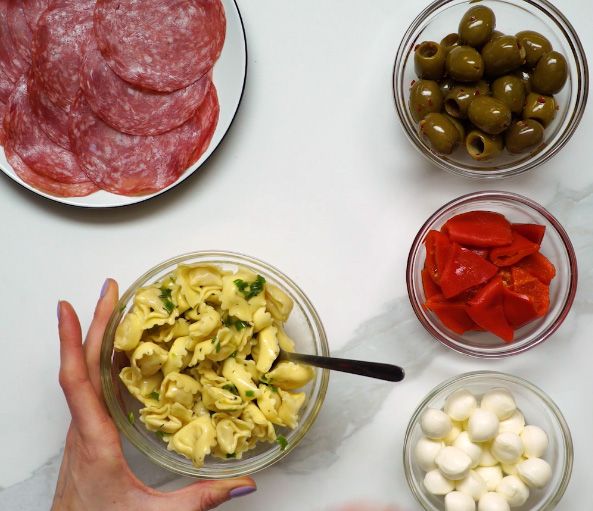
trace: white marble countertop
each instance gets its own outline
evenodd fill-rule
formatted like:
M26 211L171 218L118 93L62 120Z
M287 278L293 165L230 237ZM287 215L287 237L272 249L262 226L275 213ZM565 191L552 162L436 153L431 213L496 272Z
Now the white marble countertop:
M216 154L185 184L150 202L125 209L93 211L63 207L37 197L5 178L0 179L2 354L0 422L0 510L47 510L52 496L69 414L57 381L58 353L55 310L58 299L70 299L88 325L104 277L112 276L126 288L138 274L162 260L187 251L217 248L242 252L270 262L295 280L309 296L323 320L333 354L399 363L407 368L406 382L396 385L343 375L332 375L328 396L317 421L300 447L285 460L255 476L258 492L222 507L227 510L258 510L269 506L286 511L329 508L338 503L362 499L397 504L408 510L419 509L404 480L401 456L404 431L411 413L425 394L442 380L473 369L494 369L522 376L542 387L558 403L572 430L576 453L573 477L558 510L593 509L590 458L593 454L593 407L589 406L593 386L591 330L593 323L593 177L590 152L593 117L590 107L573 139L551 162L518 178L484 184L453 177L426 163L405 138L394 110L390 83L394 54L405 29L426 2L382 0L368 2L342 1L240 0L249 49L249 68L244 99L234 126ZM502 189L524 194L546 206L566 226L577 251L580 270L578 297L566 322L550 340L533 350L511 359L488 362L467 358L441 347L421 328L407 300L404 271L408 249L419 226L438 207L461 194L483 189ZM556 0L580 34L587 53L593 54L593 5L590 0ZM142 478L158 486L184 483L153 467L130 448L131 463Z

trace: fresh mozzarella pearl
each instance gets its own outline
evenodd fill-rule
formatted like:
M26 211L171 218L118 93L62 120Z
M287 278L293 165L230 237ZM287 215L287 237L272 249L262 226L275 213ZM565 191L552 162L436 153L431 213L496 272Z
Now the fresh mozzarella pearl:
M487 490L490 492L494 492L500 482L503 478L502 470L499 465L491 467L479 467L474 470L478 473L486 483Z
M552 471L550 465L545 460L538 458L529 458L517 465L518 476L531 488L543 488L550 480L552 476Z
M453 446L458 448L465 452L472 460L472 468L478 466L480 460L482 455L482 447L478 444L474 443L469 439L469 434L465 431L459 434L459 435L453 444Z
M476 472L471 469L467 477L456 483L456 489L468 495L476 501L478 501L481 497L481 496L487 492L486 481Z
M454 483L444 477L442 473L438 469L434 469L426 473L424 480L424 485L428 492L435 495L446 495L454 490Z
M524 447L524 455L528 458L532 457L539 458L543 456L548 446L548 436L541 428L531 425L527 425L523 430L520 437Z
M445 446L442 441L433 440L423 436L416 445L414 453L416 461L422 470L426 472L436 469L435 459L440 450Z
M504 474L518 476L517 465L522 462L527 458L522 457L514 464L501 464L501 468L502 468Z
M468 420L467 429L470 439L475 442L484 442L493 439L498 432L499 425L499 421L496 415L491 411L479 408L472 412Z
M513 464L517 462L523 453L523 444L520 437L516 433L507 432L497 435L492 444L491 451L493 456L502 463L509 464Z
M435 460L436 465L445 477L452 480L460 480L468 475L472 462L471 458L463 451L456 447L447 446L443 448L438 454Z
M529 489L518 477L511 475L504 477L497 487L496 492L501 494L507 501L511 507L518 507L523 505L529 497Z
M478 507L478 511L510 511L510 506L506 499L501 495L497 493L493 492L488 492L479 500Z
M469 496L463 493L458 491L454 491L446 495L445 500L445 511L475 511L476 506L474 500Z
M499 429L499 433L508 432L512 432L520 435L524 428L525 424L525 420L523 414L519 410L515 410L515 412L507 419L500 422Z
M432 408L428 408L422 415L420 422L421 429L427 437L436 440L445 438L450 432L452 428L452 422L448 415L441 410Z
M491 450L491 445L487 444L483 446L482 453L479 463L479 466L487 467L494 466L498 464L498 460L492 455Z
M517 408L513 395L508 390L500 388L502 389L494 389L485 393L481 402L481 408L492 411L497 416L499 420L504 420L509 418Z
M466 389L460 389L451 394L446 400L444 407L444 411L455 421L463 421L469 418L470 414L477 408L477 401L474 395Z
M452 428L448 435L442 440L448 445L452 445L459 435L463 430L463 424L459 422L452 422Z

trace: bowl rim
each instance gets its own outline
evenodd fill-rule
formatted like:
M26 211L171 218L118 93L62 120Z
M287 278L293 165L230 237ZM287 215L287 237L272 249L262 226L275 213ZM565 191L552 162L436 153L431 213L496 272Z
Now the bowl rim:
M407 452L410 447L410 442L413 431L418 425L419 417L431 400L440 395L451 387L465 381L473 382L488 379L494 380L494 384L509 382L523 387L535 394L541 401L547 409L551 411L557 421L562 433L561 443L564 447L565 461L562 477L558 488L539 511L550 511L554 509L562 498L571 479L574 461L574 446L570 429L566 420L559 407L549 395L539 387L524 378L507 373L488 370L480 370L465 373L449 378L436 386L424 397L411 416L406 429L402 452L404 470L407 483L410 490L419 504L427 511L432 511L432 508L425 507L421 493L413 481L411 468L407 462Z
M576 295L578 282L578 268L576 254L567 232L557 219L545 208L536 202L519 194L504 191L486 190L463 195L446 203L435 211L421 226L412 243L408 256L406 268L406 283L409 300L417 318L430 335L449 348L464 355L485 359L499 359L525 352L542 343L558 330L570 311ZM557 318L530 343L514 347L514 343L508 344L509 350L492 352L477 350L470 346L464 346L454 343L430 322L426 318L421 304L416 298L416 294L414 290L414 265L424 238L437 218L447 211L459 205L475 203L484 200L502 200L506 202L528 207L540 214L551 224L558 234L567 253L569 264L569 289L566 298Z
M115 387L111 378L111 358L114 351L112 342L109 338L109 333L114 331L126 311L126 305L140 286L145 285L154 277L168 269L172 270L179 264L188 263L197 258L218 259L222 258L226 264L244 265L248 267L259 266L276 279L286 285L302 302L313 323L309 325L319 338L320 355L329 356L329 345L323 324L314 306L307 296L295 282L277 268L262 260L237 252L221 250L203 250L185 253L165 260L146 271L131 284L121 296L109 320L101 343L100 362L100 378L104 401L110 414L118 429L134 447L148 457L155 465L182 476L204 479L224 479L249 475L264 469L283 459L299 444L316 420L327 393L330 371L326 369L319 369L318 378L319 382L316 395L306 421L299 424L285 449L275 449L276 445L271 443L265 458L240 468L229 463L229 468L225 468L218 472L205 471L177 462L171 462L156 450L147 448L118 404L115 395ZM204 264L217 264L215 262L204 261Z
M455 175L478 180L502 179L523 173L547 162L561 150L568 142L578 127L584 115L589 93L589 73L586 53L575 28L559 9L547 0L505 0L526 4L526 7L538 8L548 16L549 20L554 22L554 28L561 33L570 48L576 64L574 89L576 93L574 109L567 113L566 125L563 131L557 135L557 139L553 146L545 151L540 151L519 164L509 163L506 168L490 170L474 170L447 159L429 150L417 134L416 124L410 121L405 94L406 87L403 81L405 56L412 43L412 38L415 32L422 27L427 17L448 4L456 3L472 3L476 0L434 0L418 14L406 30L397 49L391 80L394 104L401 127L409 141L426 159L444 170Z

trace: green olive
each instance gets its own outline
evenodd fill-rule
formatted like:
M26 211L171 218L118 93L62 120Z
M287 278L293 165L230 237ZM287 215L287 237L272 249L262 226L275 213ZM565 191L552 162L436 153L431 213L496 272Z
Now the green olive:
M505 35L503 32L496 30L494 30L491 35L490 40L498 39L499 38Z
M444 115L439 113L430 113L419 123L419 130L421 135L430 145L433 150L440 154L451 154L460 141L459 132L455 125Z
M454 80L448 79L444 79L439 82L439 84L443 97L444 97L455 87L456 83Z
M553 97L534 93L529 93L526 99L525 106L523 110L523 119L533 119L540 122L545 128L552 122L556 114L556 103Z
M491 135L478 130L473 130L467 135L465 143L468 154L474 159L480 161L489 160L499 155L503 148L503 140L501 135Z
M544 133L544 128L540 123L532 119L514 121L505 133L505 144L508 151L514 154L525 152L537 146L543 141Z
M476 84L464 84L453 87L445 97L444 102L444 110L450 115L457 118L466 119L470 103L477 97L482 95L486 96L490 94L489 84L485 81L481 81Z
M484 73L484 65L479 52L470 46L457 46L450 50L446 59L446 69L448 76L457 81L464 82L474 82L480 80Z
M534 31L526 30L527 31L522 31L516 34L516 37L524 48L526 53L526 60L525 64L530 68L535 67L539 59L546 53L552 51L552 46L550 42L546 37L539 33Z
M516 76L510 75L505 75L495 80L492 85L492 96L502 101L508 106L512 113L519 114L522 112L526 95L525 86L522 80Z
M512 118L510 109L505 103L498 99L487 96L477 96L470 104L468 110L468 116L471 122L479 129L489 134L496 135L502 133L510 125Z
M537 63L533 74L532 83L534 90L543 94L550 95L558 93L563 88L568 76L568 66L566 60L563 55L555 51L551 51L542 56Z
M462 44L466 44L473 47L478 47L484 44L490 39L496 23L495 14L489 7L477 5L471 8L465 13L459 25L458 31Z
M450 120L451 122L456 128L459 134L459 140L462 141L465 139L465 128L462 122L458 119L449 115L450 114L444 114L446 118Z
M437 82L430 80L419 80L413 84L410 90L409 106L411 115L417 123L426 116L426 114L433 112L440 112L442 108L443 98L440 88Z
M532 87L531 82L532 76L532 72L528 71L523 68L521 68L511 73L518 78L523 82L525 89L527 93L532 92Z
M497 77L508 73L518 68L525 63L525 50L515 36L505 35L490 41L483 47L481 52L484 64L485 74L491 77Z
M440 43L441 45L444 49L447 54L451 49L455 47L460 45L459 40L459 35L456 33L450 33L442 39Z
M426 41L417 46L414 57L415 70L418 77L423 79L438 80L442 78L444 74L445 68L446 52L440 44L432 41Z

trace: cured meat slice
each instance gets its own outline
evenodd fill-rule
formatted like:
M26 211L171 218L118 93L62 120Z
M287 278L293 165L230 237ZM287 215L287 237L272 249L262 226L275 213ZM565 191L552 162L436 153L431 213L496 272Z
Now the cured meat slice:
M203 120L212 119L212 109L218 109L215 87L211 87L208 95L201 105L196 115L180 127L160 135L144 137L124 134L113 129L94 114L83 93L79 93L71 111L70 139L74 151L89 178L101 188L113 193L125 195L138 195L156 192L173 183L185 170L195 158L203 145L204 131L212 128L203 125Z
M68 133L69 117L67 113L56 105L50 100L45 92L38 84L34 74L30 73L28 84L29 101L33 112L41 128L52 141L67 150L71 149Z
M23 4L22 0L8 0L7 13L7 18L9 31L16 49L24 60L29 64L31 63L31 54L32 32L27 22L23 8Z
M79 71L81 60L81 50L92 32L93 23L92 16L94 1L86 0L56 0L39 20L33 40L33 71L36 76L37 84L42 87L48 97L54 104L67 111L72 103L79 89Z
M220 0L97 0L95 12L95 33L100 50L110 66L120 77L136 85L158 91L173 91L188 86L210 70L220 55L224 42L226 27L225 13Z
M8 118L5 120L8 142L29 168L36 173L64 183L81 183L89 180L80 167L73 153L62 148L50 140L40 127L34 115L30 105L27 84L27 77L23 77L19 82L9 102Z
M8 78L15 84L24 72L28 69L29 65L16 49L9 30L8 23L8 17L7 13L9 0L0 0L0 67L5 73Z
M5 144L6 134L4 128L4 117L7 111L7 106L4 102L0 102L0 145L4 145Z
M23 7L24 11L28 24L32 31L36 30L37 23L39 19L43 13L49 6L50 0L23 0Z
M6 156L9 163L17 175L25 182L38 190L42 191L51 195L61 197L79 197L86 196L98 190L98 188L90 181L74 184L68 184L56 181L46 176L36 173L28 167L16 152L15 152L9 144L5 149Z
M8 77L0 67L0 101L6 104L14 88L14 84Z
M206 95L211 85L210 76L206 75L187 87L171 93L156 92L134 86L123 80L111 70L95 44L89 44L82 62L80 74L80 85L92 110L109 125L122 132L134 135L157 135L180 126L192 116Z

